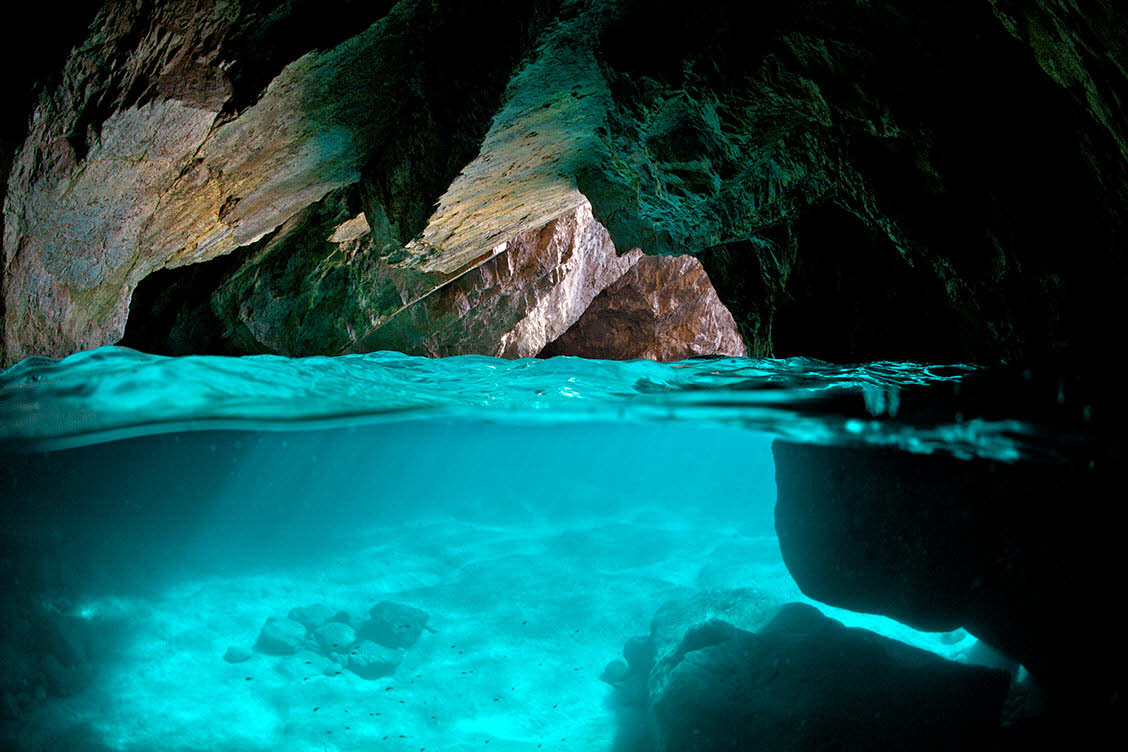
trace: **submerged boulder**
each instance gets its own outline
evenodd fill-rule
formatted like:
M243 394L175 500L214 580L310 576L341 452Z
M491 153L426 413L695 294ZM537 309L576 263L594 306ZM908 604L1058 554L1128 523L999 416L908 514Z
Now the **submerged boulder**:
M351 626L338 622L328 622L314 631L313 636L318 645L324 652L333 653L343 653L356 641L356 632Z
M370 640L363 640L350 650L347 659L347 668L358 676L365 679L374 679L393 674L395 670L402 661L403 655L400 650L380 645Z
M272 617L267 619L255 644L255 650L270 655L291 655L297 652L304 644L306 640L306 627L297 621Z
M758 632L748 632L716 621L688 631L676 653L680 659L654 669L662 674L651 697L659 751L674 752L764 749L779 750L943 750L980 748L995 738L1010 680L1004 672L958 664L864 630L847 628L805 604L791 603Z
M288 619L301 623L311 632L333 619L336 612L325 604L318 603L307 606L292 608L288 614Z
M926 455L881 448L854 448L774 442L777 486L776 523L783 560L805 595L850 610L884 614L923 630L944 631L962 628L1024 665L1047 689L1055 703L1084 710L1121 706L1126 672L1121 620L1110 617L1108 597L1122 588L1125 570L1121 548L1124 526L1120 491L1103 467L1059 462L963 460L939 453Z
M628 638L621 654L626 661L612 660L599 678L617 688L617 698L621 705L645 707L655 689L654 680L666 672L656 667L678 662L686 634L697 630L697 640L706 639L709 627L700 630L702 625L721 625L720 629L733 629L735 625L747 630L755 630L767 623L777 614L781 604L778 600L765 592L751 587L725 590L705 590L688 593L667 601L657 611L651 621L649 635Z
M414 607L387 601L383 601L370 608L369 619L359 626L356 636L362 640L368 640L390 648L409 648L419 640L429 618L427 612Z

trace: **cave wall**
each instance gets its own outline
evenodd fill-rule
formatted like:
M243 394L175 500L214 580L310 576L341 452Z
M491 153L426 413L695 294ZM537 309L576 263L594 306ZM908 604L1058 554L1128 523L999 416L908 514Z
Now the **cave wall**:
M330 211L340 190L368 225L382 266L336 272L332 288L367 311L366 341L389 319L382 290L410 291L402 305L416 303L497 255L505 243L589 204L617 248L662 255L697 254L753 355L801 352L841 360L877 358L1039 361L1097 354L1123 317L1116 302L1126 280L1124 208L1128 205L1126 20L1123 6L1110 0L967 0L953 6L814 0L764 7L707 0L688 6L668 0L507 0L503 2L210 2L109 0L38 100L6 186L3 278L5 363L30 354L58 355L121 339L128 316L155 316L139 302L129 314L131 291L149 274L272 243L273 255L292 255L284 296L299 301L329 294L318 270L325 249L292 229ZM846 307L824 292L832 275L846 297L859 284L870 304ZM928 326L860 335L906 314ZM849 318L834 337L794 322ZM885 293L866 270L878 263ZM340 341L324 337L326 354Z
M666 253L708 249L714 263L705 263L719 290L744 293L729 305L746 310L739 320L754 353L775 351L770 299L784 296L795 259L806 251L798 227L828 204L858 217L870 231L883 234L898 252L887 264L917 270L926 299L942 288L949 318L961 328L959 348L949 347L950 332L927 357L986 361L1054 358L1098 347L1109 321L1121 320L1114 299L1125 283L1125 161L1123 148L1124 10L1110 3L1039 3L1040 9L1012 16L1002 3L801 2L754 8L707 0L689 7L675 2L626 3L602 32L603 64L614 102L603 141L608 156L578 181L617 242ZM875 355L841 341L825 352L853 361ZM845 245L839 250L846 266L859 249Z
M94 19L87 40L70 54L60 84L40 97L26 139L16 155L5 198L5 360L12 361L33 353L58 355L119 340L123 333L131 291L142 278L160 269L205 261L256 242L332 191L359 183L373 216L375 203L387 198L377 228L391 245L413 236L432 205L479 145L507 82L549 3L525 2L435 4L427 2L250 3L111 0ZM391 179L395 200L385 196Z

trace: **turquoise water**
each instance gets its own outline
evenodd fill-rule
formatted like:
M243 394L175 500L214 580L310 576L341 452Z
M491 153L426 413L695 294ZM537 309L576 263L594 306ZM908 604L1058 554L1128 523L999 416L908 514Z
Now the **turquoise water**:
M558 359L513 361L474 357L428 360L387 353L337 358L162 358L107 347L59 361L31 358L0 375L3 521L2 742L18 750L472 750L626 750L630 730L602 673L630 637L647 634L656 611L671 604L707 620L711 595L727 590L774 603L805 601L782 562L773 524L775 484L770 444L773 439L874 444L1014 461L1044 449L1037 424L950 403L976 368L886 363L843 368L808 360L703 360L672 364ZM969 659L977 640L963 632L926 635L884 618L816 605L828 615L957 660ZM275 651L260 636L266 622L320 603L352 648L324 642L316 625ZM402 609L388 627L413 636L382 672L353 659L361 633L378 629L384 602Z

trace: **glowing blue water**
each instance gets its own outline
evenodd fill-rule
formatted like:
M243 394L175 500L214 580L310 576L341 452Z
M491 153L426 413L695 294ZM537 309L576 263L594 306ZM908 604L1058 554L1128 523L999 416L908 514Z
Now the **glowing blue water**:
M617 728L610 687L598 677L632 635L645 634L660 605L714 591L750 587L779 601L804 600L782 563L772 521L775 490L770 444L774 435L807 441L887 444L909 449L1016 460L1039 433L1031 423L919 407L935 392L944 403L975 368L888 363L843 367L806 360L705 360L668 364L571 359L507 361L480 357L431 360L386 353L336 358L165 358L105 347L58 361L31 358L0 375L0 486L4 495L0 571L6 596L0 630L0 746L36 750L464 750L610 750ZM265 620L317 602L348 613L355 624L382 599L425 609L430 626L393 674L376 682L344 670L314 649L279 657L252 650L246 663L225 662L227 648L252 649ZM822 607L834 617L958 659L977 642L965 633L927 636L886 619Z

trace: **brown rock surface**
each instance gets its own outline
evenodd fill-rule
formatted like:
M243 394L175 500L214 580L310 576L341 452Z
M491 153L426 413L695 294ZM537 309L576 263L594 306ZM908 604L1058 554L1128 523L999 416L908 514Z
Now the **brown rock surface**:
M566 355L606 359L647 359L670 361L707 355L746 356L747 351L732 316L719 299L699 261L691 256L649 256L641 259L614 284L598 296L575 325L545 349L543 356Z

